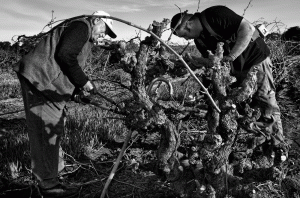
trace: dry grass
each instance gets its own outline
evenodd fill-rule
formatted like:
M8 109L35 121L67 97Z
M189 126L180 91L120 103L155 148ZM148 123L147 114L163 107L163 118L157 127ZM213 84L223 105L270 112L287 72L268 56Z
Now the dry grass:
M121 139L126 136L127 130L122 123L122 120L116 118L121 117L104 110L92 106L77 104L73 103L72 107L69 107L67 113L67 119L65 129L65 135L63 139L62 146L66 152L70 154L75 157L78 157L83 154L84 150L88 147L96 150L100 147L102 147L104 143Z
M15 73L1 73L0 76L0 100L4 100L4 99L21 97L21 93L19 81L16 76Z

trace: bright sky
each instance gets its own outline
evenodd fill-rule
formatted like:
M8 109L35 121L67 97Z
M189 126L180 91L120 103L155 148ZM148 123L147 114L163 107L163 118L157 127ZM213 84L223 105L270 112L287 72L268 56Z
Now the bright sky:
M201 12L205 8L215 5L225 5L233 10L242 16L247 7L244 17L251 22L262 20L271 23L275 21L279 22L284 25L283 30L290 27L296 26L300 26L300 0L208 0L200 0L200 5L198 10L198 0L1 0L4 1L0 7L0 22L1 26L0 35L0 41L12 41L13 35L23 35L30 36L40 33L44 27L52 19L52 10L54 11L53 15L55 20L59 20L85 14L91 14L97 10L103 10L107 12L112 16L128 21L136 25L146 28L155 20L160 22L165 18L171 19L173 15L179 12L179 8L183 11L188 10L191 14L197 11ZM117 40L125 39L126 41L136 36L140 30L117 21L114 21L114 30L118 36ZM185 42L174 35L171 40L176 43ZM162 37L163 41L167 39L170 33L167 30ZM267 27L270 31L274 25L270 25ZM142 31L142 37L149 35ZM44 31L50 30L47 27ZM251 2L249 7L247 8L249 2Z

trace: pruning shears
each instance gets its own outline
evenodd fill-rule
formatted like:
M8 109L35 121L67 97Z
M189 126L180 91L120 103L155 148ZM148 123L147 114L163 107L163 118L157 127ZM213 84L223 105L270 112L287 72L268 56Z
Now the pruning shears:
M98 91L93 94L87 95L85 95L83 91L77 92L79 93L74 94L72 99L76 102L79 103L86 105L87 104L95 106L105 110L111 111L119 114L123 114L120 110L120 105L118 104L113 100L107 97L99 92ZM99 96L102 98L103 98L109 102L115 105L115 108L112 108L105 105L102 105L99 101L95 96Z

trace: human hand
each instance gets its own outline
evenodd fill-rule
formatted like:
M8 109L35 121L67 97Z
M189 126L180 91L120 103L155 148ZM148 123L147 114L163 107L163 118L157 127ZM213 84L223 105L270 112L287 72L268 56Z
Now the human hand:
M227 55L229 56L224 56L222 60L224 62L233 62L235 60L235 56L233 55Z
M86 96L82 90L81 91L77 91L75 90L71 98L71 100L77 103L87 104L90 103L91 99L87 96Z
M186 61L193 61L193 59L190 53L185 53L184 59L185 57Z
M83 87L83 90L88 92L92 94L96 94L97 92L97 88L93 82L92 81L88 81Z

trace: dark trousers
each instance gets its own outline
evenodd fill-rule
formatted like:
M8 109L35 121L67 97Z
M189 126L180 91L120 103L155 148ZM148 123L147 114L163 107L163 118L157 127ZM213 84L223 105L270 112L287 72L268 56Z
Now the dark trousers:
M264 61L254 66L258 66L257 79L257 90L253 97L253 104L260 109L263 118L269 118L273 117L275 119L275 123L273 125L271 130L272 132L271 136L273 141L274 145L277 145L284 142L283 130L282 126L280 110L275 95L275 89L273 77L272 72L272 62L268 56ZM240 72L237 71L233 71L233 75L237 78L238 82L241 82L247 75L248 71L244 71Z
M52 187L58 184L58 171L64 163L60 155L61 154L60 143L64 130L64 122L65 118L64 109L64 104L60 103L60 108L55 103L50 100L41 92L34 87L27 79L20 75L17 75L20 81L26 116L26 121L28 129L28 133L30 146L31 162L32 171L41 187L48 188Z

